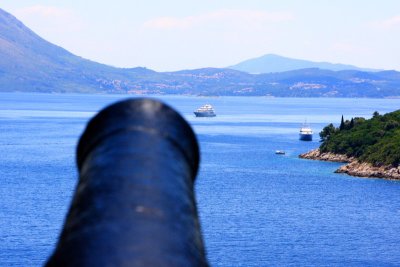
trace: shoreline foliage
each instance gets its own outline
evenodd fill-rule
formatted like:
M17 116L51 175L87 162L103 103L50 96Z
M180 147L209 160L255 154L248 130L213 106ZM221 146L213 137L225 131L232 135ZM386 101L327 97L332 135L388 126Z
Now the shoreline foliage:
M367 120L363 118L357 117L344 121L343 116L339 127L335 127L332 123L323 128L320 134L321 141L320 152L331 152L337 154L344 154L348 156L357 158L359 161L372 163L375 166L384 166L384 165L397 167L400 163L400 110L383 115L381 115L377 112L374 112L372 118Z

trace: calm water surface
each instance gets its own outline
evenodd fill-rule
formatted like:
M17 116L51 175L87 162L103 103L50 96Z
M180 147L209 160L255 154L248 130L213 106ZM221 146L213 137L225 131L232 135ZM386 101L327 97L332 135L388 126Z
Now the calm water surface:
M200 143L202 155L201 167L196 186L196 193L209 262L214 266L400 266L400 253L397 246L400 242L400 182L377 179L363 179L332 173L340 164L297 159L299 154L319 146L316 133L314 142L298 142L298 129L306 118L317 134L329 122L339 123L342 114L347 118L358 116L369 117L376 110L383 114L400 108L400 100L356 99L313 99L233 97L208 98L202 97L158 97L181 112L194 128ZM0 266L41 266L52 251L64 219L77 179L74 160L76 143L89 118L104 106L125 97L97 95L0 94ZM195 118L191 111L206 103L213 104L218 114L216 118ZM285 156L274 155L274 150L286 150Z

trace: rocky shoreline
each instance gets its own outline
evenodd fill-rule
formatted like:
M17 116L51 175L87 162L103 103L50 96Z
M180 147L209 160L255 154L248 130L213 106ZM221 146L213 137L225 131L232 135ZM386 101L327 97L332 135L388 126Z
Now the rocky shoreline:
M352 176L363 177L380 178L396 180L400 180L400 167L384 166L376 167L369 163L364 162L360 162L355 158L344 155L331 153L321 153L319 149L315 149L303 154L299 155L300 158L315 160L329 161L334 162L340 162L347 163L335 171L337 173L345 173Z

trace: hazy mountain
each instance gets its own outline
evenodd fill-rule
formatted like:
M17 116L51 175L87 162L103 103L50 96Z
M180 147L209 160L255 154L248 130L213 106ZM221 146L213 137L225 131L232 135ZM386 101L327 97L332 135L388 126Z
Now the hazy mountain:
M37 35L25 26L13 16L0 9L0 92L24 91L29 92L60 92L105 93L156 94L224 95L242 95L292 97L400 97L400 72L393 71L373 72L368 72L357 70L349 70L335 71L318 68L310 68L263 74L252 74L232 69L207 68L192 70L185 70L174 72L157 72L144 68L116 68L87 60L72 54L64 49L48 42ZM273 67L283 67L277 62L272 62Z
M298 59L294 59L272 54L268 54L257 58L246 60L228 68L255 74L262 73L268 73L289 71L293 70L309 68L315 68L338 71L343 70L349 70L372 71L379 71L377 70L369 69L365 69L350 65L327 63L329 62L316 62L305 60Z
M118 90L118 87L108 84L118 80L133 79L137 76L145 76L152 71L141 68L127 69L119 69L90 61L74 55L62 48L48 42L40 37L32 31L10 14L1 9L0 11L0 91L25 91L90 92L109 90Z

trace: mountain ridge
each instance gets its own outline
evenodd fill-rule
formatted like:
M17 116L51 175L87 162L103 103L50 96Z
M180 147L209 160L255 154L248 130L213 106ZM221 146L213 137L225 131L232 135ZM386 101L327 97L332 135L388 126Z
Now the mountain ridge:
M262 56L246 60L231 66L227 67L228 68L254 74L269 73L279 72L290 71L298 69L315 68L331 70L335 71L348 70L357 70L370 72L374 72L381 71L376 69L362 68L351 65L338 63L322 62L318 62L301 59L296 59L282 56L274 54L267 54Z
M225 68L207 68L169 72L157 72L143 67L129 68L117 68L85 59L75 55L66 50L43 39L10 14L0 9L0 92L10 92L85 93L157 94L210 95L290 97L400 97L400 72L393 71L368 72L357 70L350 70L334 71L315 68L307 68L281 72L261 74L251 74L242 71Z

